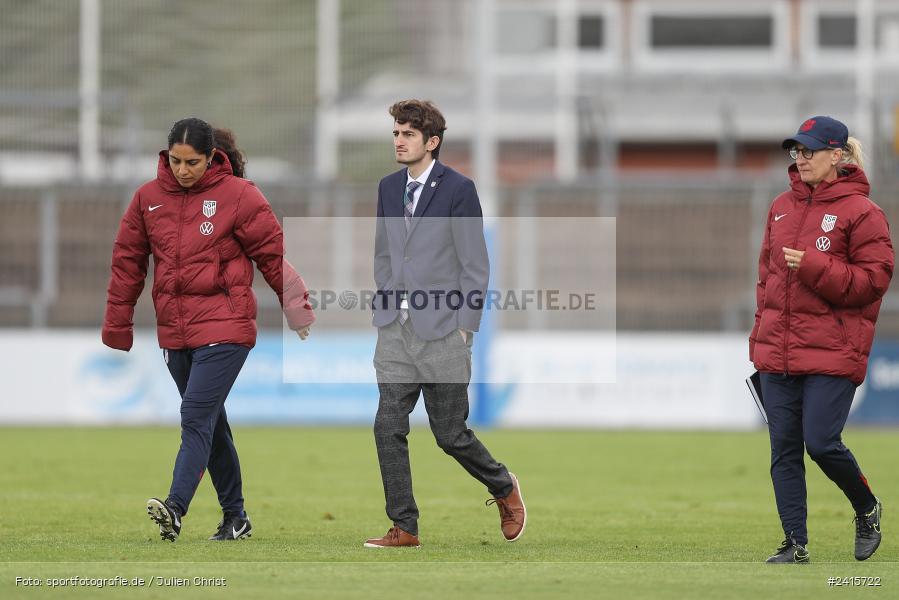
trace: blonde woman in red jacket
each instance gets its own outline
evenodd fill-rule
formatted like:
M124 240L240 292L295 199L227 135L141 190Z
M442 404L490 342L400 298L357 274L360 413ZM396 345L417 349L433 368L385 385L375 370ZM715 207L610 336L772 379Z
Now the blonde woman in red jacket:
M220 541L248 538L253 530L244 510L240 465L223 404L256 338L256 302L252 287L254 262L280 300L289 327L305 340L314 317L304 281L283 258L283 232L266 199L250 180L243 179L245 162L229 130L214 129L201 119L191 118L176 122L168 137L168 149L161 152L156 179L139 187L121 222L114 248L102 340L108 346L128 352L133 343L133 308L144 286L150 254L154 257L154 285L152 291L160 348L181 397L181 442L167 499L150 498L146 507L162 538L174 542L181 533L181 521L207 467L225 516L210 539Z
M771 448L771 475L785 540L767 563L800 563L809 562L804 451L848 497L856 515L855 558L863 561L872 555L881 541L881 502L875 497L854 456L840 439L857 386L863 382L882 298L888 288L893 271L894 257L888 225L882 210L868 198L869 185L862 168L861 143L848 136L847 126L831 117L817 116L804 121L796 135L782 142L796 163L788 169L792 187L775 199L770 209L759 263L758 308L750 341L750 357L761 374L763 399L768 417Z

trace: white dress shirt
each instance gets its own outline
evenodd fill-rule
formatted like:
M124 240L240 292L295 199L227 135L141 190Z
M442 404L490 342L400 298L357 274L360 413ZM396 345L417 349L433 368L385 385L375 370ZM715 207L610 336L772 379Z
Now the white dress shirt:
M432 161L429 165L417 178L413 178L407 168L407 190L409 184L413 181L418 181L420 184L413 193L412 209L413 215L414 213L419 199L426 184L431 171L437 159L432 159ZM404 296L401 301L400 309L407 312L409 308L407 298Z
M408 184L413 181L417 181L421 184L413 193L412 212L414 213L419 199L426 184L430 174L437 159L432 159L432 161L429 165L417 178L413 178L407 169L407 190L408 188Z

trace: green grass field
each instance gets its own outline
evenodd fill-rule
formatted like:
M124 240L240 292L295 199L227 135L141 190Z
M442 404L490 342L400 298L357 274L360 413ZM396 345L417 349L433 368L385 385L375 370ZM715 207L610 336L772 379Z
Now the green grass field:
M368 429L236 428L234 433L242 461L247 507L255 529L252 539L234 543L207 542L220 517L210 480L204 477L177 544L161 542L143 507L147 497L166 494L179 436L176 428L0 429L0 598L218 596L223 588L157 586L153 577L226 578L226 592L257 593L257 597L370 598L372 594L401 593L414 597L497 598L516 592L520 598L596 597L623 598L739 598L788 597L794 593L875 594L899 598L899 517L899 479L894 475L899 432L849 430L845 437L885 505L885 540L875 557L864 563L854 561L852 512L845 498L808 459L811 566L769 566L760 563L782 540L767 469L766 433L683 433L548 431L488 431L480 435L492 452L519 476L530 517L525 535L515 545L502 541L496 508L483 506L487 493L435 445L429 431L416 428L410 437L416 496L421 512L421 550L364 550L361 541L388 529L372 436ZM48 588L46 578L140 577L154 582L142 588ZM831 590L826 581L828 577L881 577L881 587ZM42 587L16 586L16 577L42 578Z

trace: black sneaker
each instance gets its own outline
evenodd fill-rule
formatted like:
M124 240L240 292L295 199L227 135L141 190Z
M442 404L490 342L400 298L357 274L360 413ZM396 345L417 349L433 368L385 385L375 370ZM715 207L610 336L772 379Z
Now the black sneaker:
M782 564L791 563L809 563L809 553L805 547L789 537L782 542L782 544L775 554L769 557L765 563L778 563Z
M150 517L155 523L159 525L159 533L162 539L174 542L179 537L181 529L181 515L179 510L172 505L157 498L152 498L147 501L147 511Z
M252 531L252 526L245 512L244 516L236 515L225 515L219 524L217 532L208 539L215 541L230 541L243 539L251 537Z
M881 541L881 523L882 505L880 501L875 498L875 507L868 513L855 516L856 533L855 538L855 558L860 561L867 560L877 549Z

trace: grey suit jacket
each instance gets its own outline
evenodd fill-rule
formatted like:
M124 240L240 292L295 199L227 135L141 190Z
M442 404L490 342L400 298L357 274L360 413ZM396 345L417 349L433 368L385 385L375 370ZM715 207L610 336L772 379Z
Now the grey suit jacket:
M406 230L403 205L407 175L405 168L382 179L379 185L374 264L374 272L378 293L374 301L373 325L380 327L391 324L399 315L400 291L405 290L408 298L410 319L417 336L426 340L440 339L457 328L478 331L489 278L489 260L484 235L482 211L474 184L470 179L437 161L417 203L410 230Z

